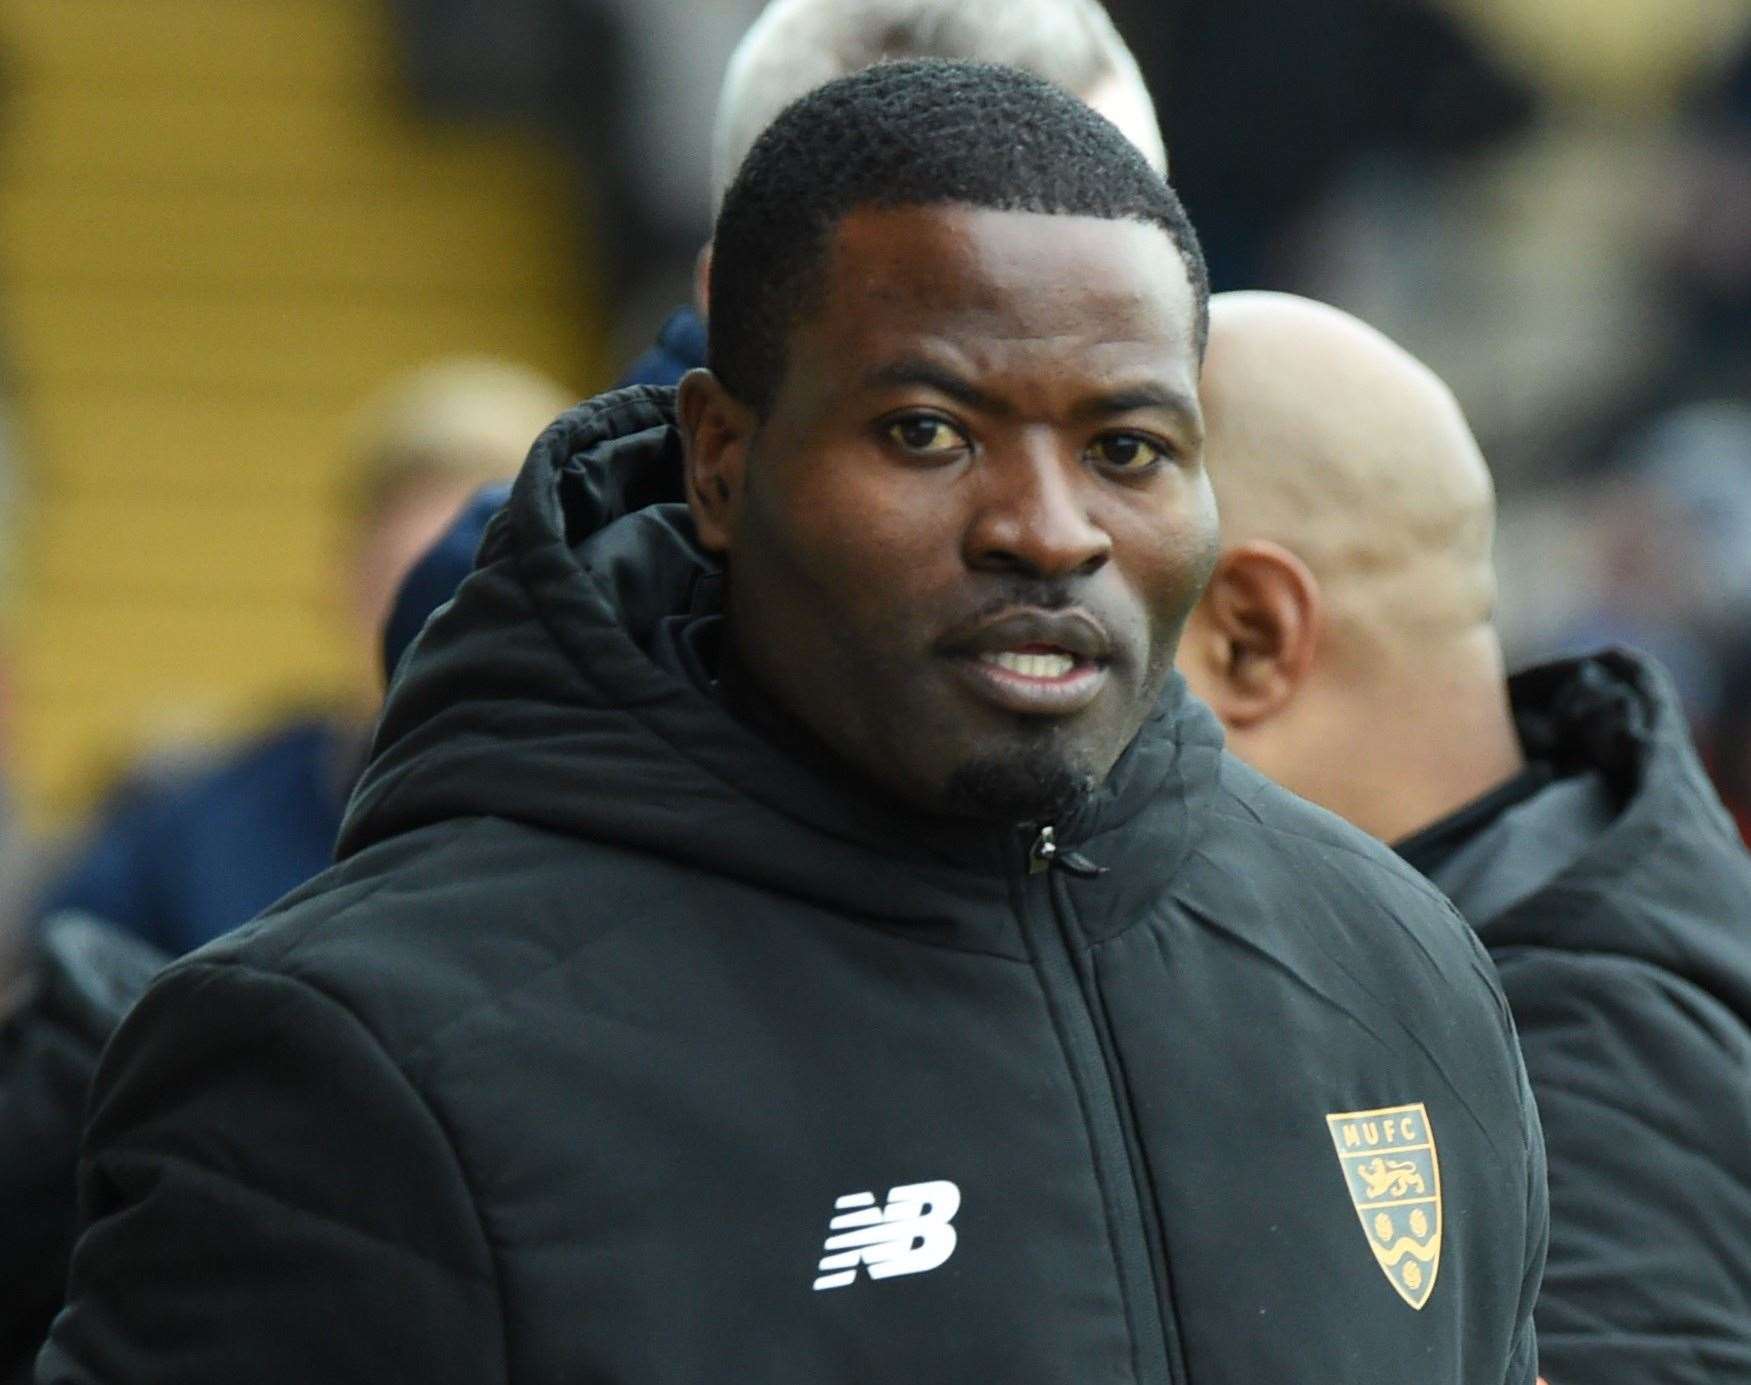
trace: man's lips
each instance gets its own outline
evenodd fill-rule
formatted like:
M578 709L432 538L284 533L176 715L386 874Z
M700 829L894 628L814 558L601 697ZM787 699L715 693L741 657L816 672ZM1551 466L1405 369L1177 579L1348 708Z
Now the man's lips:
M1103 624L1083 609L1047 610L1036 608L1014 608L957 628L938 641L938 652L974 656L1008 650L1041 649L1061 650L1083 661L1106 662L1111 656L1111 643Z
M1107 680L1111 645L1101 624L1084 612L1020 610L988 620L947 640L943 649L966 687L982 700L1014 714L1063 717L1085 709L1099 693Z

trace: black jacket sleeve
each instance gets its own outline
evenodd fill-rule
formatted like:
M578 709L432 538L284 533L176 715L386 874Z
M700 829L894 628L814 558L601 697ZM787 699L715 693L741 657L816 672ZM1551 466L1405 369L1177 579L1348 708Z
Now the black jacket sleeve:
M1751 1377L1751 1034L1721 1003L1672 972L1629 958L1527 949L1498 953L1501 977L1518 1023L1524 1057L1538 1099L1548 1152L1552 1231L1549 1260L1537 1311L1543 1373L1552 1385L1689 1385Z
M37 1364L39 1385L236 1382L489 1382L506 1378L504 1329L493 1259L460 1163L437 1116L367 1028L349 1010L303 981L226 964L194 961L168 971L129 1017L106 1054L98 1076L80 1169L81 1235L74 1250L67 1303Z

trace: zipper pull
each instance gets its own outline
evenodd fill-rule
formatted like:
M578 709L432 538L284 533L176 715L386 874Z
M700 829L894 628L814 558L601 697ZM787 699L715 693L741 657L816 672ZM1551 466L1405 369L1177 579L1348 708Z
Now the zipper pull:
M1072 851L1057 855L1055 864L1075 875L1085 878L1097 878L1109 872L1109 868L1098 864L1077 852Z
M1062 852L1056 841L1054 825L1042 826L1029 850L1027 861L1027 872L1030 876L1044 873L1056 866L1085 878L1096 878L1109 872L1108 868L1097 864L1076 851Z
M1057 855L1058 848L1055 839L1055 828L1049 824L1041 827L1028 853L1028 875L1035 875L1043 873L1049 869Z

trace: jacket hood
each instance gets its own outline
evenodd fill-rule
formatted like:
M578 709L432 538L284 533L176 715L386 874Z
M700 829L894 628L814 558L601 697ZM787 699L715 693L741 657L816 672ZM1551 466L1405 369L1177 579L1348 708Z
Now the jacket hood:
M474 570L426 626L400 665L339 839L342 859L393 836L458 817L493 816L572 836L648 852L868 915L915 922L965 914L966 893L1003 892L1032 832L914 816L879 803L848 774L802 762L730 714L717 699L651 657L659 626L668 616L716 610L722 568L698 546L685 504L673 389L634 385L562 414L537 441L504 509L489 524ZM1175 676L1140 733L1098 792L1055 825L1059 842L1108 869L1099 892L1113 910L1130 916L1193 844L1221 757L1221 731Z
M1602 776L1620 807L1609 825L1550 884L1493 918L1474 920L1488 947L1544 946L1627 955L1682 975L1751 1018L1751 859L1701 767L1670 681L1651 661L1625 650L1611 650L1593 656L1538 666L1510 679L1510 693L1527 757L1549 761L1560 775L1594 770Z
M450 598L471 568L488 522L509 497L508 484L493 484L482 488L451 524L450 528L401 581L384 633L382 652L385 677L392 677L401 657L433 611ZM619 385L675 385L688 370L706 364L707 334L705 322L693 308L684 306L673 311L661 328L656 343L631 365Z

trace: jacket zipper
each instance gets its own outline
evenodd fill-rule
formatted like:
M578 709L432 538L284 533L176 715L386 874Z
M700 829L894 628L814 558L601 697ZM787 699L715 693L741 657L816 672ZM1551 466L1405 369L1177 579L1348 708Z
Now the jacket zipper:
M1115 1074L1091 999L1092 979L1079 961L1070 919L1048 878L1054 866L1081 875L1104 873L1101 868L1059 847L1053 825L1040 826L1026 855L1026 876L1045 877L1043 890L1024 889L1021 893L1021 917L1084 1109L1098 1179L1102 1189L1135 1353L1138 1385L1183 1385L1183 1370L1177 1340L1170 1354L1167 1335L1172 1329L1163 1317L1165 1266L1156 1263L1159 1252L1146 1234L1138 1173ZM1044 920L1028 904L1043 893L1046 904Z

